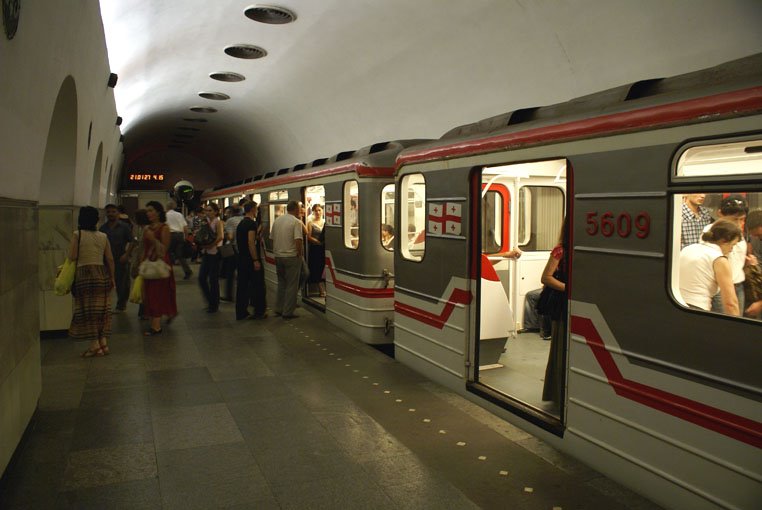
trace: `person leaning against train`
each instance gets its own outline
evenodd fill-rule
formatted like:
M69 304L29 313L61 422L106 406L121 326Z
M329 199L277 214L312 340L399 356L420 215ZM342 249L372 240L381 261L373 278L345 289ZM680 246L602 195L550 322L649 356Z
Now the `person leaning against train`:
M295 317L295 311L299 286L299 280L303 262L303 235L304 225L301 220L302 204L296 201L290 201L287 206L287 213L276 218L272 225L271 236L273 243L273 249L276 261L276 269L278 280L277 296L275 310L276 315L282 315L285 320Z
M727 257L742 237L740 228L734 223L728 220L721 219L713 223L709 230L702 234L701 242L687 246L680 252L679 265L679 288L683 299L690 307L710 311L712 297L719 291L721 295L724 313L735 316L741 315L732 278L732 270Z

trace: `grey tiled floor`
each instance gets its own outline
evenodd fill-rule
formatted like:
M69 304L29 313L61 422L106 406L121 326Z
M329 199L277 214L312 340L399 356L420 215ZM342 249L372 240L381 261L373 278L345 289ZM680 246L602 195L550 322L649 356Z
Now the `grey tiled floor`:
M178 281L179 318L160 336L143 339L134 308L115 317L110 357L83 360L78 355L86 346L63 339L42 341L43 389L36 416L0 487L0 509L130 508L167 509L251 508L256 509L470 509L474 508L525 509L653 509L658 508L547 445L353 339L303 308L297 320L234 321L233 305L223 305L219 314L206 315L195 280Z

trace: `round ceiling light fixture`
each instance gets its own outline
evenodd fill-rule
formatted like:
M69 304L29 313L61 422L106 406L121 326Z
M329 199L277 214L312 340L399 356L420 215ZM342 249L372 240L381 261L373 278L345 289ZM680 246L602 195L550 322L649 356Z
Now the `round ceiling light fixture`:
M293 12L281 7L261 5L248 8L243 12L247 17L254 21L269 24L285 24L290 23L296 20L296 16Z
M209 74L210 78L218 81L229 82L238 82L242 81L246 79L243 75L237 73L231 72L217 72Z
M198 113L214 113L218 111L216 108L209 107L205 107L195 106L190 108L191 111Z
M219 92L199 92L199 96L206 99L215 100L229 100L230 96L226 94Z
M247 59L256 59L261 58L267 55L267 51L262 48L253 45L243 44L236 44L238 45L229 46L224 49L224 52L228 55L236 58Z
M189 131L196 132L200 131L200 128L190 127L183 126L178 126L176 129L185 131Z
M208 119L200 118L184 118L182 119L183 121L192 122L204 123L208 122Z

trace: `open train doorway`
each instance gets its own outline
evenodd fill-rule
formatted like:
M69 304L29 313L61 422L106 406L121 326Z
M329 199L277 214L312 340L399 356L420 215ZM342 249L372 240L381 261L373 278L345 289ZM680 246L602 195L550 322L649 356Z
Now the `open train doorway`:
M560 424L563 416L562 404L565 384L566 320L561 331L550 317L537 314L535 304L542 288L541 278L549 259L558 245L566 211L566 183L567 163L565 159L485 167L481 171L481 179L478 199L480 203L480 292L477 309L479 327L473 336L472 351L476 360L473 376L474 384L510 408L519 409L544 421Z
M302 198L305 209L304 223L306 228L305 243L305 265L308 275L303 283L302 296L307 303L317 307L324 311L326 306L325 263L325 238L324 234L325 222L324 208L325 204L325 188L321 185L303 187Z

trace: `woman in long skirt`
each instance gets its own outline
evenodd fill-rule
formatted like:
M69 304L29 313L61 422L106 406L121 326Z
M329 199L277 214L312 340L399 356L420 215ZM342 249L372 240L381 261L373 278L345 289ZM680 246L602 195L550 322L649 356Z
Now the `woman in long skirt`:
M108 239L105 234L96 230L99 214L94 207L87 206L80 209L78 220L78 231L74 233L70 245L69 259L76 261L76 274L72 289L74 300L74 309L68 335L75 340L86 340L90 342L88 349L82 353L82 357L104 356L109 353L108 338L111 333L111 325L110 294L115 285L114 274L114 262Z
M150 223L144 230L143 237L144 248L143 255L143 260L154 260L161 259L170 266L170 274L169 278L144 280L144 312L150 319L150 328L144 332L144 336L152 336L162 333L161 322L162 315L168 317L167 325L171 322L177 314L176 295L176 286L171 263L169 257L169 249L171 236L169 228L166 224L166 215L163 207L159 202L151 201L146 204L146 214Z

